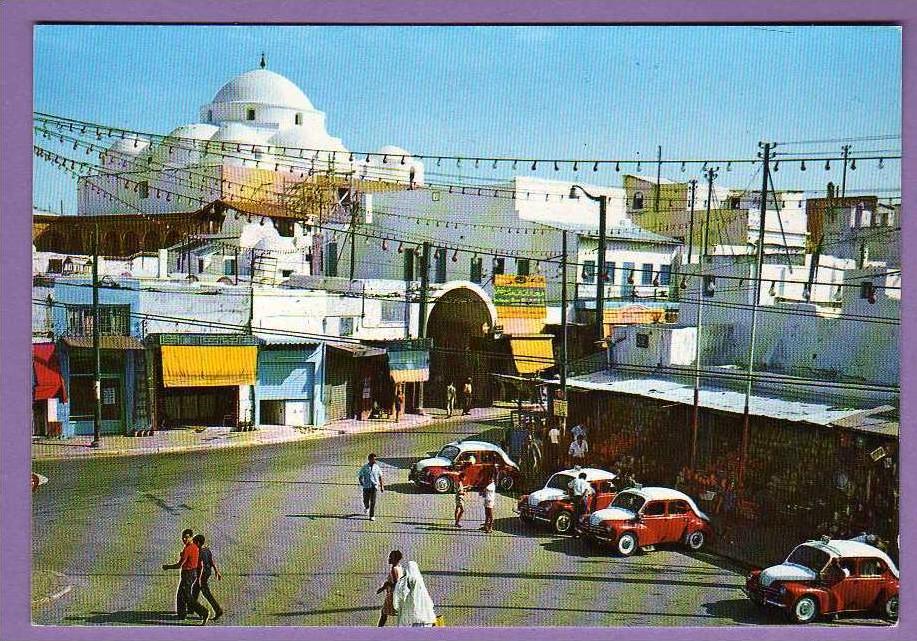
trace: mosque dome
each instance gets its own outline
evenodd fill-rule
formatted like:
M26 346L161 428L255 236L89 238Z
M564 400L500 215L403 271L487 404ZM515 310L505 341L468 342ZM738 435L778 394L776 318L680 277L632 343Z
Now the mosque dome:
M270 138L268 142L277 147L288 147L305 149L324 150L348 153L340 139L330 136L322 129L310 127L289 127L279 131Z
M259 145L264 144L271 134L271 131L264 131L235 122L227 122L216 131L210 139L214 141L238 143L249 145Z
M216 104L241 102L313 111L314 107L308 98L292 81L277 73L262 68L246 72L229 81L214 96L212 103Z

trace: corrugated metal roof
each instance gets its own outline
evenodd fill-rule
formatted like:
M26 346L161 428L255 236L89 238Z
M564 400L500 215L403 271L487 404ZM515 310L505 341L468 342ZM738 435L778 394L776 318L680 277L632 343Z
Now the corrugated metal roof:
M254 335L261 340L267 345L288 345L292 346L303 345L314 346L321 341L304 337L293 336L289 335L260 332L254 332Z
M638 226L617 226L606 228L606 241L625 240L674 245L683 244L681 241L655 233ZM597 232L590 232L581 235L586 237L593 238L597 237Z
M749 414L796 422L804 422L818 425L843 427L892 436L898 436L898 423L874 418L875 423L869 424L870 416L862 409L840 408L824 403L799 401L753 394L749 401ZM693 405L693 387L669 380L648 378L640 379L622 379L602 371L567 379L568 388L605 391L645 396L665 401ZM744 413L745 393L721 388L706 386L700 389L699 401L700 407L735 413ZM859 417L855 422L850 420Z
M101 349L118 350L143 350L145 345L139 340L131 336L116 336L102 335L99 341ZM64 337L63 342L70 347L75 348L84 348L89 349L93 348L93 341L92 337Z

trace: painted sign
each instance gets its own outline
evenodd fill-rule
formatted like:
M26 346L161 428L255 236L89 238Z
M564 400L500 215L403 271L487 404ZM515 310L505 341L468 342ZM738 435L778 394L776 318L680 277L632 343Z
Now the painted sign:
M564 400L556 400L556 398L553 402L553 412L555 416L562 417L568 417L568 401Z
M541 333L546 320L546 281L543 275L524 276L508 274L499 274L494 276L494 304L497 310L498 319L508 334L533 333Z

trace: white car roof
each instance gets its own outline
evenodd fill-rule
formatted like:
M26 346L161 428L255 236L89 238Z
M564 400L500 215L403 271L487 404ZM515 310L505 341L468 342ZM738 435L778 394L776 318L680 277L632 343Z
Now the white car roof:
M590 482L600 480L613 480L616 476L616 475L608 471L596 468L573 468L556 472L556 474L566 474L577 478L581 472L587 474L586 480Z
M455 446L459 448L460 452L473 451L479 451L483 450L488 451L493 451L499 453L505 461L517 467L519 467L510 458L502 448L495 444L489 442L469 440L449 443L447 446Z
M621 491L634 493L642 497L647 501L656 500L682 500L686 501L697 515L708 521L711 519L700 509L692 498L686 494L675 489L659 487L644 487L642 488L631 488Z
M878 558L884 561L897 577L899 574L898 568L888 555L881 550L869 544L857 541L838 539L840 540L818 541L809 541L802 544L820 549L834 557L839 557L843 558L852 557Z

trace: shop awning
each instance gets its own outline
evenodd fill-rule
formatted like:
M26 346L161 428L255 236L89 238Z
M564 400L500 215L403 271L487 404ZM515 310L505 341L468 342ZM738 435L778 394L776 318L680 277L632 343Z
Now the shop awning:
M350 353L354 358L361 357L379 356L385 354L385 349L356 343L336 342L327 342L327 347Z
M66 389L60 372L54 343L43 343L41 344L33 344L33 366L35 378L35 385L33 395L33 400L45 400L56 397L60 397L61 401L66 402Z
M517 372L521 375L537 373L554 365L553 346L553 336L540 334L528 336L510 336L510 346Z
M388 357L390 374L394 383L423 382L429 380L429 350L403 350L393 351L389 350Z
M255 384L256 380L257 346L186 346L164 345L161 347L162 365L162 377L164 387L208 387L246 385Z
M118 336L104 335L99 337L100 349L113 350L143 350L144 346L142 342L136 338L131 336ZM93 348L93 340L91 336L89 337L65 337L63 341L68 347L91 349Z

